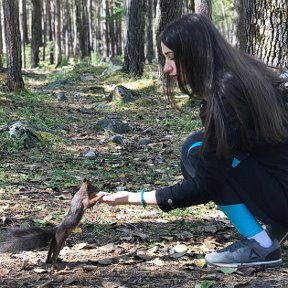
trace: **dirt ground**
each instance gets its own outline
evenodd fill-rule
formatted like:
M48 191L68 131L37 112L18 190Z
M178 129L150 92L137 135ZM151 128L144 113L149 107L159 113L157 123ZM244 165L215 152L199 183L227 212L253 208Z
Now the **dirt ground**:
M122 206L118 207L110 207L104 204L98 204L86 213L82 223L69 238L61 252L55 273L50 275L50 266L45 263L47 250L0 254L0 287L54 288L59 287L144 288L178 288L193 287L202 288L215 287L236 288L249 287L253 288L288 287L288 240L283 245L283 266L273 270L245 269L220 269L206 266L204 259L205 254L225 246L237 239L237 234L227 220L214 206L209 204L165 214L155 207ZM172 175L172 179L163 177L161 170L165 165L176 166L177 159L170 153L177 141L164 136L172 132L166 127L162 127L161 121L156 126L160 129L150 138L155 142L161 139L160 151L146 149L138 150L131 145L117 151L107 141L101 141L106 135L95 132L91 123L106 112L94 112L88 115L79 115L79 106L94 106L93 99L83 92L84 97L75 104L74 100L59 103L55 100L51 105L56 117L61 114L68 115L72 114L80 120L72 123L67 136L74 139L73 143L69 143L65 148L66 158L53 159L53 153L44 151L42 158L35 158L27 150L15 155L3 154L1 168L13 175L26 174L25 180L11 182L9 186L0 188L0 231L12 226L22 224L47 226L59 223L67 211L71 198L70 188L57 187L58 179L51 185L51 171L57 166L72 170L80 178L93 173L102 165L104 169L97 177L97 182L114 173L118 175L117 181L106 178L104 188L112 190L122 185L131 190L131 185L140 188L141 173L146 175L146 169L154 170L147 177L151 187L155 184L160 185L168 180L175 181L178 176ZM78 167L79 157L84 150L96 146L100 157L93 166ZM173 116L166 106L161 108L153 107L153 111L145 111L146 115L159 115L161 109L161 119ZM113 169L129 166L133 161L140 164L143 170L124 170L119 175ZM95 85L92 81L84 84L78 82L66 89L69 94L80 87ZM33 89L53 95L53 91L44 91L43 84L34 84ZM156 169L151 163L158 164L163 157L174 162L165 163ZM138 124L143 126L143 117L138 115ZM132 178L137 171L139 179ZM73 152L78 155L71 161ZM110 147L114 149L108 158ZM72 163L68 168L69 158Z

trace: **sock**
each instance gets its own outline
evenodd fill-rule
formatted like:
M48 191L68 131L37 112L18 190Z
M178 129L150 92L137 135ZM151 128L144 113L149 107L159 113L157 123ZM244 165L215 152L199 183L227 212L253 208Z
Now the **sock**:
M249 239L253 239L257 241L262 247L267 248L271 247L273 243L271 239L265 230L264 230L259 233L253 236L248 238Z
M272 241L265 230L262 227L257 220L248 209L246 205L242 203L238 204L228 205L218 205L219 209L225 214L237 230L239 234L248 239L253 239L257 241L261 246L267 248L272 245Z

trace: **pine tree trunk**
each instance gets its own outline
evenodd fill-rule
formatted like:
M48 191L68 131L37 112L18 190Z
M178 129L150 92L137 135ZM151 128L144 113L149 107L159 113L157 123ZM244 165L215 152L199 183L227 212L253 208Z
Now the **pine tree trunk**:
M127 0L126 7L127 34L126 41L124 61L123 67L123 71L131 75L136 76L142 76L143 72L144 58L144 21L143 4L143 0Z
M157 44L158 54L159 70L158 72L161 76L164 62L163 54L162 56L161 50L160 43L158 39L160 34L164 29L167 25L175 19L179 17L182 13L183 4L182 1L177 1L175 4L175 1L171 0L159 0L158 5L158 9L156 9L159 14L157 16L157 24L158 22L157 31Z
M55 21L55 43L55 63L57 67L61 64L62 60L62 56L61 37L61 9L60 0L56 0L55 5L55 10L56 14Z
M51 8L51 4L50 0L46 0L46 7L48 23L48 36L50 49L49 54L50 64L53 64L54 62L54 49L52 44L51 46L51 44L53 40L53 32L52 23Z
M25 49L26 39L24 38L28 37L28 35L24 36L27 32L27 25L26 20L27 22L26 9L26 0L20 0L19 3L19 25L21 38L22 50L22 59L23 67L26 68L26 60Z
M212 0L196 0L194 1L195 5L195 11L196 13L200 13L205 15L211 19L212 19Z
M7 53L7 65L8 69L7 86L9 91L15 91L20 90L24 88L24 83L22 77L21 70L22 66L21 55L21 39L19 25L19 11L18 0L3 0L4 15L4 19L5 19L4 23L6 23L5 28L6 47Z
M287 0L274 0L270 1L260 0L246 0L241 3L238 3L237 9L239 17L237 35L240 49L248 53L259 57L263 62L272 67L287 67L288 63L288 23L287 19L288 7Z
M31 0L32 6L32 44L32 56L31 67L34 68L38 66L39 64L39 49L42 44L42 26L41 19L42 15L41 0Z
M154 51L153 34L153 2L152 0L148 0L146 4L146 39L147 37L146 46L146 58L148 63L152 63L152 61L155 57Z
M4 70L3 69L3 45L2 30L2 10L1 8L2 4L0 0L0 71Z

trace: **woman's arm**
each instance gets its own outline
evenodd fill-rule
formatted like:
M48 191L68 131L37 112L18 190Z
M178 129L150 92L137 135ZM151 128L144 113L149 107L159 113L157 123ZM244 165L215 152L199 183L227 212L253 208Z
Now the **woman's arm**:
M108 193L104 192L100 192L97 194L101 197L98 202L107 203L105 204L114 205L141 205L141 192L136 192L120 191L122 192ZM145 204L148 205L157 205L156 198L156 190L151 190L153 191L145 192L143 194L143 199Z

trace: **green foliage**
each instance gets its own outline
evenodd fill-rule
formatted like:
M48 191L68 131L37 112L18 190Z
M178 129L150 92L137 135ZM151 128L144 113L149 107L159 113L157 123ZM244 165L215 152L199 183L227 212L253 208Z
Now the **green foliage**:
M191 216L192 211L193 211L191 207L187 208L183 208L185 209L179 208L175 209L168 212L169 213L165 213L161 211L160 212L160 217L164 219L178 218L184 218L190 216Z
M212 13L213 13L212 17L214 24L221 30L219 31L228 32L233 30L232 28L235 16L234 0L215 0L214 2L213 0ZM228 31L225 31L224 27L226 26L224 25L228 25ZM229 35L223 35L227 37ZM224 2L224 6L222 5Z
M91 64L94 65L98 65L100 62L101 57L99 53L97 52L92 52L91 55Z
M100 19L106 21L107 23L111 23L115 20L122 20L123 16L124 18L125 12L124 7L113 7L112 12L112 14L108 16L104 17L100 17Z
M213 287L214 283L214 281L206 280L202 280L200 284L196 284L195 287L196 288L208 288Z

